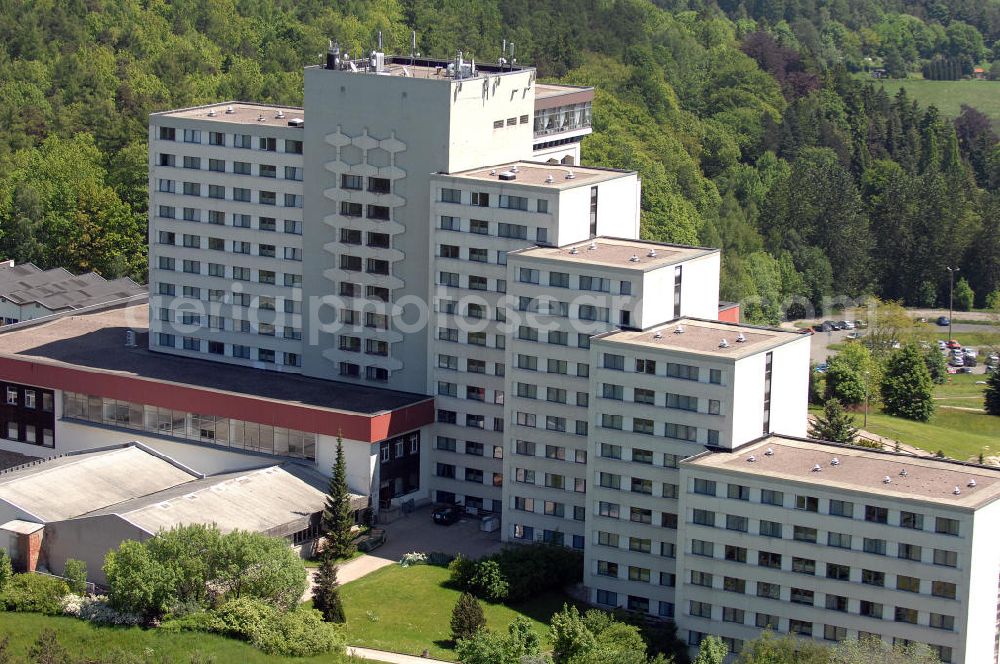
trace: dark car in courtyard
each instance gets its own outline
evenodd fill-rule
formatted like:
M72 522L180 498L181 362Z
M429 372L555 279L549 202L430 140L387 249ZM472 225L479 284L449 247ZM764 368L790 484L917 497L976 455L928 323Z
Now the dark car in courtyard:
M444 525L450 525L457 522L460 518L461 514L458 507L454 506L443 506L433 510L432 517L435 524Z

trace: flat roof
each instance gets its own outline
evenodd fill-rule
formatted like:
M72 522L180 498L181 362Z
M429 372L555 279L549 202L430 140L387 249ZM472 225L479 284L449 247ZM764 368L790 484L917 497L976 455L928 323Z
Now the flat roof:
M31 263L25 263L20 265L0 268L0 297L18 305L37 304L52 311L81 308L145 294L147 289L128 278L117 279L109 281L97 273L90 272L77 276L62 268L43 270Z
M729 452L705 452L683 462L688 465L722 470L755 476L811 483L824 486L876 494L893 498L915 499L956 507L976 509L1000 497L1000 470L976 465L925 457L917 457L860 447L772 435Z
M297 522L306 522L312 514L324 510L325 494L278 465L258 469L241 471L207 477L143 496L83 515L87 517L115 514L151 534L177 526L195 523L213 523L223 532L229 532L237 529L262 532Z
M35 321L0 328L0 357L9 356L46 363L67 365L116 374L283 402L371 416L432 399L425 395L335 381L150 351L146 347L148 340L148 303L144 302L85 314L60 316L49 320ZM137 348L124 347L125 332L130 329L136 332Z
M632 175L637 172L616 169L574 166L568 166L529 161L516 161L497 165L442 175L466 179L494 182L502 184L541 186L557 189L568 189ZM500 175L511 172L516 177L512 180L503 180Z
M244 102L230 101L219 103L166 111L150 114L154 116L193 119L239 124L250 124L268 126L290 127L288 122L294 118L304 119L304 109L300 107L273 105ZM278 117L279 113L283 116Z
M200 476L167 459L136 445L128 445L115 448L69 454L34 463L0 473L0 499L9 503L45 522L63 520L192 481Z
M594 338L600 341L628 344L715 357L738 359L769 350L787 343L809 337L801 332L685 317L641 331L619 330L606 333Z
M668 244L638 240L602 237L558 247L532 247L511 252L510 256L574 262L643 271L651 270L719 252L719 249Z
M549 83L535 83L535 95L536 99L542 99L585 92L593 92L594 88L590 86L577 86Z

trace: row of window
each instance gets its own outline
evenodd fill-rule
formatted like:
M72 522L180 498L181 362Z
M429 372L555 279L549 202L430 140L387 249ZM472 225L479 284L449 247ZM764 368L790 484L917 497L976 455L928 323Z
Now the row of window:
M279 285L276 272L269 270L256 270L256 279L252 279L254 271L247 267L237 266L226 266L222 264L207 263L206 275L212 277L227 278L234 281L259 283L269 285ZM157 283L156 293L163 296L173 297L177 295L176 283L162 281ZM299 274L285 273L282 285L292 288L300 288L302 278ZM200 261L185 261L181 264L184 272L198 275L202 274ZM242 306L250 306L251 297L250 293L232 293L233 303ZM201 299L202 288L190 286L183 286L183 297ZM226 291L219 289L204 289L208 294L208 300L222 302ZM172 258L162 262L163 268L169 270L174 263ZM244 299L245 303L239 302L240 298Z
M479 469L468 467L463 468L463 476L459 478L456 472L457 467L453 464L441 463L436 463L435 476L447 479L462 479L464 481L483 485L485 476L483 471ZM503 473L492 472L491 486L498 488L503 486Z
M465 427L483 430L486 429L487 420L486 416L477 414L465 414L463 424ZM454 411L443 409L437 409L436 414L436 421L440 423L458 425L459 421L458 414ZM492 417L492 430L496 432L502 432L505 430L503 417Z
M180 348L187 351L200 352L206 352L213 355L233 357L238 359L251 360L266 364L277 364L277 359L280 354L282 366L301 367L301 356L297 353L285 352L279 353L273 349L257 348L255 354L252 346L237 344L227 344L219 341L205 340L189 336L180 336L165 332L161 332L156 334L156 344L163 348Z
M484 457L489 452L492 459L503 459L503 445L485 446L480 442L466 440L464 443L463 453L468 455ZM435 444L435 449L452 452L457 452L458 446L458 441L452 437L438 435L436 439Z
M584 549L585 543L585 538L581 535L571 535L568 543L566 534L559 530L545 529L540 529L540 533L535 532L535 526L514 523L512 527L512 535L515 540L525 542L542 542L555 545L564 546L568 544L574 549L580 550ZM541 537L537 537L539 533Z
M210 330L228 331L257 334L263 336L277 337L279 331L281 338L292 340L302 340L301 328L289 325L281 326L272 323L242 319L233 319L215 315L205 315L189 312L180 312L179 317L175 311L168 308L159 308L158 313L158 321L170 323L179 323L185 326ZM264 305L261 310L273 310L273 298L263 298L259 300L272 300L271 309ZM189 349L186 344L184 349L193 350L201 350L197 343L189 342L195 347Z
M214 251L227 252L244 255L254 255L267 258L278 258L278 248L275 244L258 243L256 252L253 251L253 244L247 241L233 240L208 236L204 248ZM181 234L181 247L199 249L203 249L202 236L195 234ZM282 256L285 260L302 261L302 249L295 247L281 247ZM177 234L173 232L160 230L157 237L159 244L177 246Z
M18 387L8 386L6 389L6 405L11 406L18 406L27 409L36 409L40 408L43 412L53 412L53 394L48 392L41 392L41 399L38 398L38 394L35 390L27 388L23 389L23 401L20 396Z
M524 211L529 211L529 199L525 197L506 194L491 194L487 192L464 192L458 189L450 188L442 188L440 201L444 203L462 204L467 203L475 207L492 207ZM549 199L540 198L534 200L534 212L547 213L549 209ZM526 236L518 239L526 239Z
M644 388L632 388L632 403L659 406L670 409L682 410L692 412L699 412L701 400L694 396L665 392L662 399L658 399L655 391ZM624 401L625 387L621 385L606 383L601 384L601 396L605 399ZM721 415L721 401L714 399L705 399L705 409L701 412L713 415Z
M484 360L473 358L466 358L464 369L465 373L482 374L487 374L488 363ZM446 354L437 354L437 368L456 371L459 371L459 357ZM500 377L505 376L505 363L495 362L493 365L493 375Z
M184 285L180 291L183 298L197 300L205 300L212 303L229 304L234 307L253 308L263 311L277 311L276 302L281 301L281 312L288 314L301 314L301 301L288 298L276 298L272 296L259 296L243 292L231 292L221 289L203 289L199 287ZM157 288L157 294L166 297L173 297L177 295L175 284L165 283ZM158 320L165 321L174 321L178 319L170 313L170 309L160 307ZM286 274L285 284L289 286L300 285L299 280L287 278L299 276ZM190 315L200 318L200 314L193 312L182 312L182 316Z
M693 381L700 381L703 374L702 368L694 365L689 365L672 362L658 361L650 359L636 358L634 362L634 372L639 373ZM602 356L602 368L617 371L626 371L626 359L623 355L604 352ZM708 369L708 382L712 384L722 384L723 374L722 369Z
M493 126L494 129L500 129L505 126L509 127L518 125L518 117L510 117L505 120L501 119L494 121ZM519 120L520 124L527 124L529 121L529 115L525 114L526 115L521 115Z
M203 442L215 445L249 450L282 456L315 459L315 434L306 432L247 421L174 410L133 402L110 399L78 393L63 392L63 416L122 428L145 431L165 436Z
M228 189L229 197L227 197L227 187L213 184L204 185L202 183L183 181L181 193L187 196L198 197L205 196L215 199L249 203L254 202L260 205L278 206L279 195L275 191L257 190L257 200L252 200L253 192L250 188L234 187ZM281 198L284 208L303 208L303 194L284 193ZM162 178L158 180L157 190L162 193L177 193L177 184L175 180Z
M218 210L210 210L204 211L198 208L183 207L182 212L182 219L186 221L204 222L215 225L226 225L226 213ZM277 220L272 217L258 217L256 226L251 226L252 215L235 213L230 215L230 225L237 228L253 228L261 231L276 232L278 227ZM302 235L302 221L285 219L282 226L284 232L288 234ZM158 216L165 219L177 219L177 210L174 206L160 205L158 209Z
M345 361L338 362L338 374L342 377L356 379L362 377L362 366L356 363ZM389 377L389 371L383 367L373 366L365 366L363 375L366 380L377 382L386 382Z
M196 170L203 170L203 161L207 163L207 171L223 173L227 172L239 175L252 175L252 166L251 162L233 161L231 170L227 170L227 160L211 158L205 160L195 156L182 156L182 168ZM257 176L273 179L277 178L278 170L274 164L257 164ZM283 171L284 179L298 181L303 181L303 168L296 166L284 166ZM167 153L159 153L158 165L162 167L177 167L176 155Z
M608 278L596 277L588 275L580 275L575 277L577 289L583 291L607 293L611 293L616 283L615 293L625 296L632 295L632 282L628 280L614 281ZM549 271L547 285L551 287L563 288L567 289L571 288L571 275L565 272ZM537 269L521 267L518 272L518 282L537 285L541 283L541 276L543 272Z
M698 442L700 437L698 427L670 422L663 422L662 436L668 438L688 442ZM632 417L630 432L646 435L661 435L657 433L657 424L651 419ZM600 427L607 429L625 431L624 423L625 419L622 415L604 413L600 414ZM711 445L718 445L720 441L720 431L713 429L705 429L704 443Z
M582 522L586 517L586 508L580 505L568 506L562 502L547 500L537 500L533 497L512 496L512 507L515 511L531 513L539 513L547 516L559 518L566 518Z
M853 502L835 499L824 499L828 515L853 519L856 515L869 522L889 525L889 508L876 505L865 504L861 510ZM925 517L922 513L900 510L891 524L902 528L925 531ZM934 517L934 533L958 536L960 527L959 520L946 517ZM815 513L820 513L820 500L817 496L802 495L794 495L794 509ZM701 478L692 478L691 493L712 496L718 496L718 487L715 481ZM785 492L770 489L759 489L759 503L785 507ZM751 491L749 487L736 484L727 484L726 498L750 502Z
M208 145L223 147L229 146L244 149L253 149L255 144L253 135L247 134L228 134L221 132L187 128L182 130L181 139L184 143L203 144L203 134L207 134ZM256 148L262 151L277 152L278 139L273 137L257 136ZM303 154L303 144L302 140L283 139L282 144L284 152L292 154ZM158 134L159 140L170 141L177 141L177 128L168 126L160 126Z
M504 222L493 222L477 219L469 219L467 224L463 223L463 219L455 216L440 216L439 221L439 229L457 232L467 232L478 235L491 236L528 242L531 236L536 244L548 244L548 227L535 227L533 233L529 233L529 226Z

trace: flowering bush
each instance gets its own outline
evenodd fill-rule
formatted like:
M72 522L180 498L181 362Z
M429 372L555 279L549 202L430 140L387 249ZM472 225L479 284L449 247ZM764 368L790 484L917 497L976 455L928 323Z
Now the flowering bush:
M412 552L404 555L399 564L403 567L407 567L415 565L423 565L428 563L428 558L427 554L418 552Z
M117 610L110 606L107 597L103 596L91 597L72 594L66 594L61 601L63 614L73 616L89 622L102 625L123 626L130 626L142 624L144 619L138 614Z

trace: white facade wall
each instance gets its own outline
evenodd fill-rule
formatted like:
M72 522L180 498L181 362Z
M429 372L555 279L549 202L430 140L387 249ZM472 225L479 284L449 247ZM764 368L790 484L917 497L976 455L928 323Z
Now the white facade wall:
M159 351L297 373L301 371L302 345L301 339L303 182L285 175L302 177L303 155L294 151L303 139L302 129L269 123L265 125L223 121L222 106L216 119L155 114L149 118L149 185L150 348ZM250 135L251 148L235 148L235 135ZM235 200L235 188L250 190L250 202ZM184 157L200 158L200 169L184 168ZM175 140L161 140L160 127L174 128ZM185 129L200 131L199 142L185 142ZM234 162L249 163L250 175L235 173ZM275 139L275 151L261 149L260 138ZM200 195L184 194L185 182L200 186ZM261 177L261 165L274 166L276 177ZM261 192L273 192L276 204L262 204ZM210 145L212 131L222 134L224 145ZM224 172L210 170L210 160L223 161ZM236 214L249 216L249 227L239 226ZM221 187L222 198L210 197L210 187ZM174 166L161 165L164 155L172 156ZM186 261L194 261L193 271L187 271ZM174 192L163 191L171 182ZM270 114L274 111L261 106L261 111Z
M771 622L777 633L800 629L799 635L831 640L874 634L887 641L904 640L944 647L942 661L960 663L994 661L997 599L996 585L1000 562L994 535L981 532L977 521L996 517L996 502L974 514L971 510L868 492L843 490L819 484L762 477L681 463L681 538L677 552L676 620L681 633L693 646L703 634L719 635L735 647L760 635L759 623ZM865 509L868 504L889 509L886 524L865 521ZM959 536L935 533L938 516L959 521ZM900 526L900 511L922 514L923 527L917 530ZM853 504L853 518L830 514L830 500L844 500ZM781 523L781 537L760 536L761 520ZM930 628L931 613L954 618L954 629ZM896 607L917 610L917 624L896 621ZM935 582L955 584L955 599L934 595ZM956 566L935 565L935 549L954 553ZM829 579L827 564L849 567L848 580ZM715 482L715 496L696 493L695 478ZM918 560L904 559L899 554L900 543L920 547ZM761 490L780 491L781 506L761 503ZM896 589L903 577L918 579L919 593ZM695 523L695 510L714 514L714 527ZM864 569L884 575L883 586L863 582ZM762 583L777 586L778 600L760 596ZM728 498L730 485L745 487L747 500ZM851 536L846 548L830 545L830 534ZM862 602L871 602L882 618L861 615ZM797 508L799 497L816 498L815 510ZM761 564L760 551L780 556L771 560L775 568ZM846 610L827 609L827 603L846 602ZM746 531L736 530L726 517L739 519ZM744 555L746 563L729 559ZM794 570L815 568L814 574ZM744 593L733 590L742 585Z

